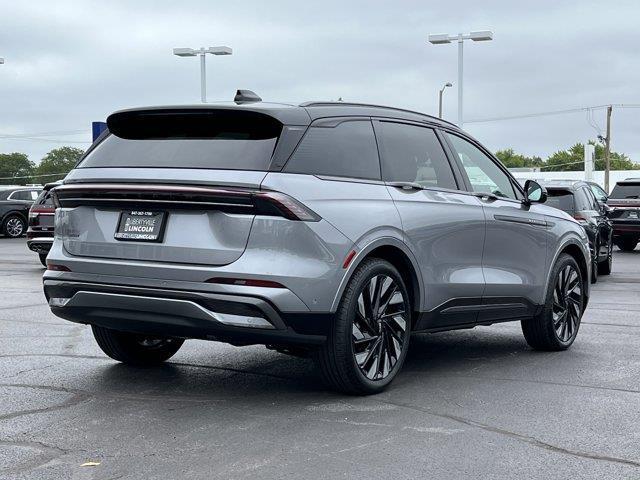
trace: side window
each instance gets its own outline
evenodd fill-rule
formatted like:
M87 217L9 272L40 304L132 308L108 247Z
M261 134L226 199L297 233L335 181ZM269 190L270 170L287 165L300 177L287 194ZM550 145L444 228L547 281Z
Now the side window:
M590 187L597 200L601 202L605 202L607 199L607 195L606 193L603 189L596 185L590 184Z
M458 189L448 160L440 143L434 131L429 128L407 124L384 121L380 121L380 140L382 167L382 178L386 181L399 181L414 182L427 187L431 186L452 189Z
M589 204L589 210L599 211L600 207L598 202L591 188L584 187L583 189L587 197Z
M344 121L334 127L310 127L294 153L284 168L284 172L380 180L380 167L376 142L371 121L367 120Z
M22 191L17 191L12 194L11 194L10 198L13 200L31 200L31 198L30 191L20 190Z
M480 193L490 193L500 197L505 197L513 199L518 198L509 177L498 167L492 159L471 143L455 135L447 134L462 164L472 186L472 191Z
M39 192L34 190L35 191L30 191L30 200L34 200L34 201L38 198L39 194Z

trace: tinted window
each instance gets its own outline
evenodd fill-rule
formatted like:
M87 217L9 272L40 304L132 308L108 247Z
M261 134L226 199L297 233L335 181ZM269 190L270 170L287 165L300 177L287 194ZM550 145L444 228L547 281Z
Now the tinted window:
M23 190L21 191L17 191L13 192L10 196L12 200L24 200L31 201L36 199L38 195L38 192L34 191L27 190Z
M626 198L640 198L640 183L617 183L612 192L610 197L613 198L623 199Z
M574 196L570 191L562 190L548 189L547 193L548 197L545 205L557 208L566 212L573 214L575 209L574 200Z
M517 197L510 179L498 166L495 162L478 148L469 142L455 135L448 134L448 137L451 141L455 150L458 155L471 184L473 192L490 193L500 197L505 197L516 199Z
M285 172L370 179L380 180L380 168L376 143L371 122L367 120L343 122L334 127L310 127L299 145L285 167Z
M451 168L440 143L435 133L432 129L412 125L389 122L380 122L380 139L383 180L388 181L399 181L414 182L424 186L429 186L453 189L457 187Z
M600 207L597 200L590 187L585 187L581 190L583 190L588 201L588 209L590 210L599 211Z

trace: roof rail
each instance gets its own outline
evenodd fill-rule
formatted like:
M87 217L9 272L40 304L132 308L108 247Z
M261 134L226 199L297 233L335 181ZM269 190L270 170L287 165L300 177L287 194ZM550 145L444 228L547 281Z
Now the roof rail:
M412 110L380 105L362 103L338 101L310 101L299 104L300 107L334 106L351 106L360 107L379 108L415 114L442 122L453 126L459 128L455 123L430 115L420 112Z

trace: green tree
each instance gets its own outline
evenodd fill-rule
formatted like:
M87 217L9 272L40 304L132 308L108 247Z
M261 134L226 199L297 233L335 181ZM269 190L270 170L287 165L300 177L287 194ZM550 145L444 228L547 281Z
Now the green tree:
M24 184L29 183L35 167L33 162L29 160L27 155L23 153L13 152L14 153L0 154L0 184L8 185L9 184ZM27 177L25 178L14 178L15 177Z
M36 177L41 184L46 183L62 179L77 163L84 153L82 149L66 146L54 149L47 153L40 163L36 168Z
M577 171L584 170L584 144L580 143L576 143L567 150L558 151L551 155L546 161L546 165L543 171ZM623 153L610 152L611 170L633 170L640 169L640 165L634 162ZM604 170L605 166L604 153L604 147L600 144L591 141L590 144L595 145L595 170Z
M495 154L498 159L508 168L529 168L542 166L544 162L538 157L528 157L521 154L517 154L511 147L507 149L499 150Z

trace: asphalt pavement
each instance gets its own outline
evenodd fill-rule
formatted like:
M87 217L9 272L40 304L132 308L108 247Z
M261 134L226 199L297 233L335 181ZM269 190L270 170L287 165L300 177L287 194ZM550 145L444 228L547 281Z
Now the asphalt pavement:
M42 268L36 255L26 249L25 240L0 238L0 479L277 479L292 478L443 479L474 478L495 479L640 478L640 248L631 253L615 252L612 276L599 278L574 345L568 352L536 353L526 345L517 322L448 333L414 335L403 372L384 394L363 398L343 396L325 390L311 361L283 355L258 346L239 348L211 342L189 340L168 363L156 368L135 368L121 365L103 355L93 340L89 327L70 323L51 315L41 290Z

